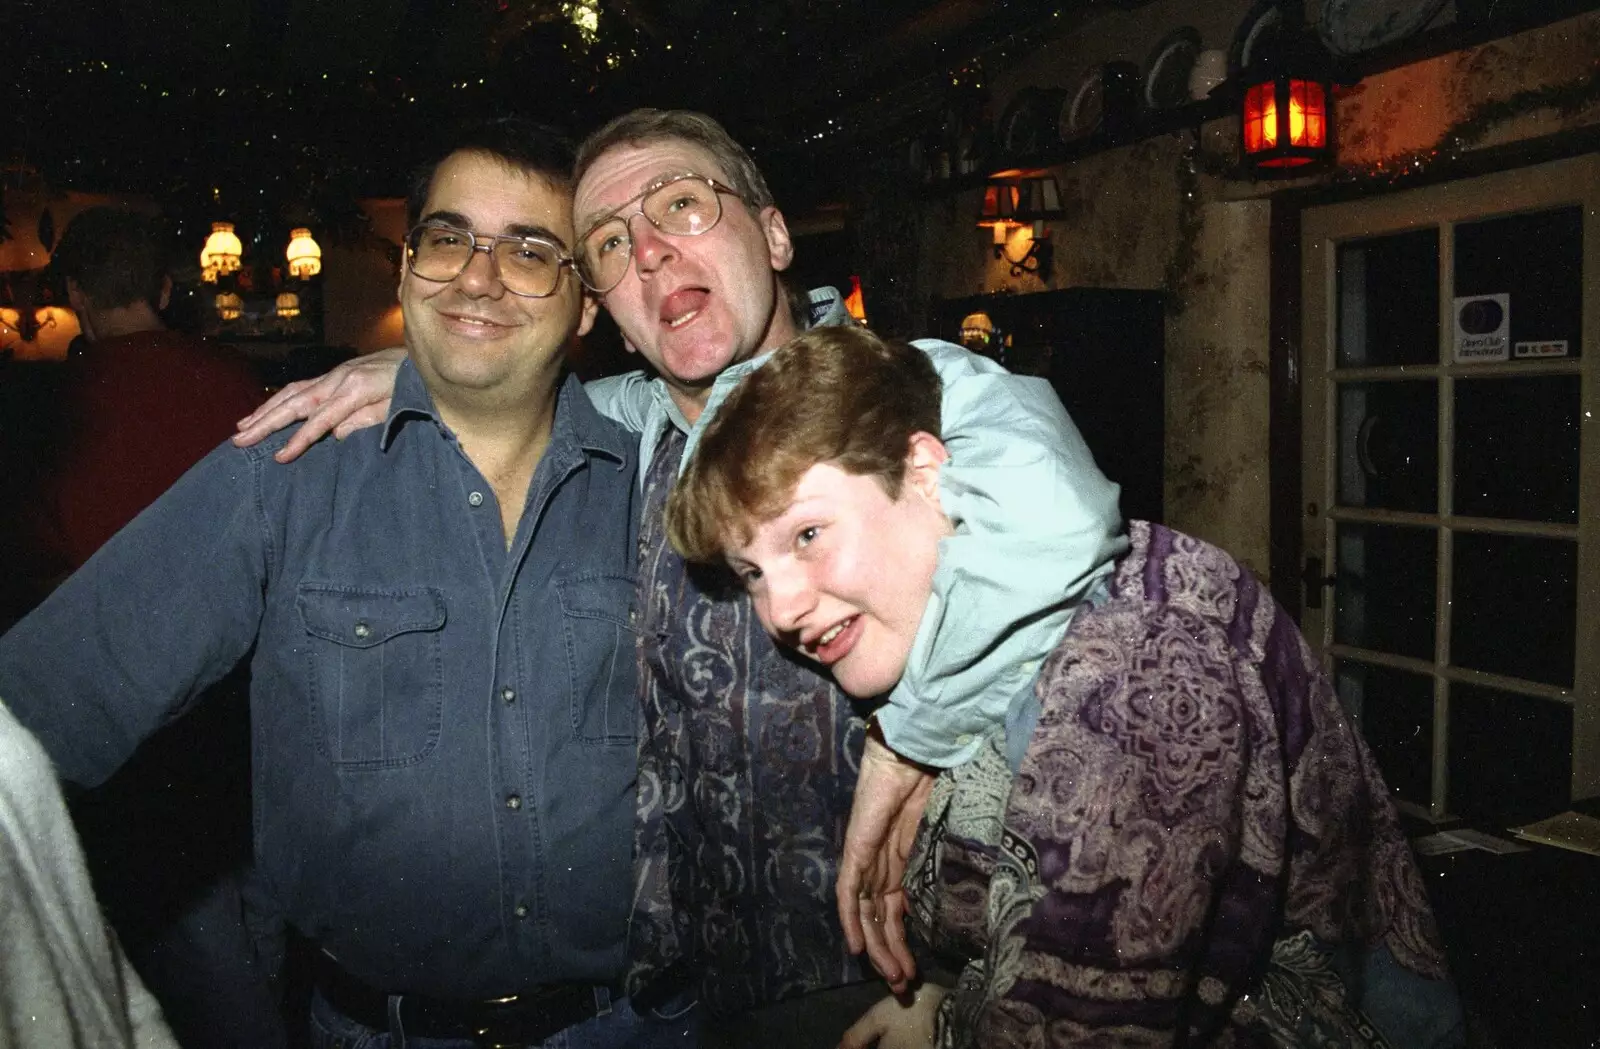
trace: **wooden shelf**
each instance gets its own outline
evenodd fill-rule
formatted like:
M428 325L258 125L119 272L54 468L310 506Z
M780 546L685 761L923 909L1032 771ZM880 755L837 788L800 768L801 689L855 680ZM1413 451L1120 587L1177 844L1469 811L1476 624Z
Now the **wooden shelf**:
M1541 0L1514 5L1499 4L1493 17L1476 22L1455 22L1420 34L1398 44L1332 63L1332 80L1338 84L1354 84L1373 75L1538 28L1599 8L1600 0ZM941 198L985 185L993 172L1015 169L1039 169L1067 164L1095 154L1192 128L1237 113L1240 85L1233 79L1216 88L1207 98L1160 111L1141 110L1121 134L1100 135L1025 156L990 155L979 172L923 183L919 192L926 198ZM1307 37L1316 38L1315 26L1306 28Z

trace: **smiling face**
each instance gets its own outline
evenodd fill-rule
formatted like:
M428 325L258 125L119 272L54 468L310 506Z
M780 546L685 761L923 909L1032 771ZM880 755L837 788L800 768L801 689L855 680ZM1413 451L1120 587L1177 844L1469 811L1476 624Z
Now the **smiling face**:
M721 219L710 231L693 237L662 234L629 203L621 217L630 219L633 262L620 284L601 297L629 346L644 355L668 383L680 407L693 421L704 404L712 381L726 367L784 343L797 333L777 274L792 260L792 247L781 214L772 206L755 213L735 196L723 194ZM670 138L638 145L622 144L605 151L584 171L576 192L577 229L584 232L656 182L690 172L728 184L729 176L704 147Z
M829 669L843 691L863 699L890 691L903 673L931 591L941 540L953 532L938 499L938 471L946 455L943 444L924 432L913 436L901 495L891 498L879 478L849 473L825 462L813 466L801 477L789 506L778 517L756 524L749 540L726 550L727 561L744 582L762 625L775 639Z
M453 280L442 282L423 280L405 268L399 290L409 355L442 408L450 402L516 401L528 396L553 394L564 351L574 336L589 330L596 309L570 271L562 274L555 293L545 298L520 297L505 290L487 253L475 252L466 268ZM438 221L480 234L540 235L569 248L574 240L570 196L538 174L514 168L488 153L458 152L445 159L436 169L420 221Z

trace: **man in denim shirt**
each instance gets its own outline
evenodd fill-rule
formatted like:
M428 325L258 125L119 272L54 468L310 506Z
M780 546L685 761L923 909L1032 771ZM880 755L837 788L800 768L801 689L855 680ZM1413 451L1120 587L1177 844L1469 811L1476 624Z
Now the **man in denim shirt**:
M407 207L412 228L399 290L411 360L402 368L385 424L342 442L320 442L292 469L272 462L281 440L244 450L227 444L210 454L0 642L0 696L45 745L65 781L100 783L148 736L251 650L255 846L263 893L319 949L312 1017L313 1045L646 1047L693 1044L685 1026L642 1019L615 989L622 970L630 901L637 707L632 612L637 516L637 439L599 416L574 379L562 379L563 350L592 323L595 308L571 270L570 154L562 141L534 125L504 120L474 129L419 178Z

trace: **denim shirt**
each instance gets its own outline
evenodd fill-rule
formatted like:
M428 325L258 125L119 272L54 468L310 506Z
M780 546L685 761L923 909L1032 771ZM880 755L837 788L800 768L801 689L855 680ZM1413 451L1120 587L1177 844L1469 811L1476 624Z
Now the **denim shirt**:
M293 925L375 988L452 997L496 997L556 979L612 980L621 973L630 902L637 712L633 601L637 534L636 439L599 416L574 379L561 388L550 443L534 475L514 540L507 549L495 494L438 417L416 371L401 369L387 425L318 444L290 467L271 460L286 434L245 450L225 443L208 456L0 641L0 696L45 745L64 779L90 786L107 778L144 739L251 649L255 847L264 887Z

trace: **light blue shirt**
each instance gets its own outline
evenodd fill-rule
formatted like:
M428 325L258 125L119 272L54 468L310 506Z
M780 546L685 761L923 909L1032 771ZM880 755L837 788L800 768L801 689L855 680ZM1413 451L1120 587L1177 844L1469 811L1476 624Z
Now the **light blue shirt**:
M877 714L886 742L899 754L937 768L970 761L986 737L1003 732L1014 697L1034 679L1040 663L1064 634L1074 611L1128 547L1118 506L1118 487L1104 476L1046 379L1010 374L997 363L939 339L912 343L928 355L943 382L942 437L951 457L941 472L941 503L956 532L942 543L931 595L902 678ZM702 415L693 426L682 416L663 381L638 373L591 382L586 388L602 412L641 434L641 478L669 425L687 433L684 463L688 462L706 425L737 383L771 354L730 366L715 379ZM852 323L835 288L812 290L813 325Z

